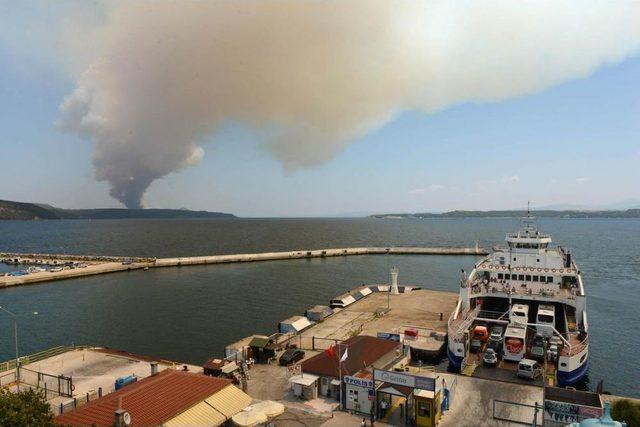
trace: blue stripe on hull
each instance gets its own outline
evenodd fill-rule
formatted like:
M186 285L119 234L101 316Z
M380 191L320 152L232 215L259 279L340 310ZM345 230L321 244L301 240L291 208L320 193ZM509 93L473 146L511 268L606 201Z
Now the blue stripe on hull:
M557 378L559 386L569 386L573 385L578 382L586 375L588 369L589 361L588 358L583 365L576 369L572 371L567 372L563 371L557 371Z
M449 369L453 371L460 371L463 358L463 357L455 355L447 345L447 357L449 361Z

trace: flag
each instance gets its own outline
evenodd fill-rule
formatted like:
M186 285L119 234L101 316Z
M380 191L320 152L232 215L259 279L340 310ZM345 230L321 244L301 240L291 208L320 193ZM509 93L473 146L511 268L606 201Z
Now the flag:
M334 354L334 351L333 346L331 346L326 350L326 354L327 353L329 357L333 358Z
M346 348L340 360L340 362L344 362L348 357L348 348Z

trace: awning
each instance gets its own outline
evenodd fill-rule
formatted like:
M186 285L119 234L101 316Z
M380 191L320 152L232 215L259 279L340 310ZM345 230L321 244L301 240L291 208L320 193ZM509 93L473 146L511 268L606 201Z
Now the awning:
M232 385L228 385L228 386L206 399L205 402L228 418L230 418L237 413L241 411L250 404L252 400L250 396L246 394L236 387Z
M432 391L425 390L419 389L415 389L414 392L414 396L419 397L431 399L435 398L434 397L434 392Z
M166 427L178 427L201 426L214 427L222 425L227 421L226 417L203 401L162 424Z
M334 380L331 380L331 385L338 386L340 386L340 381L336 379L332 379Z
M311 374L302 374L304 375L300 375L292 376L288 381L295 384L299 384L305 386L309 386L311 385L319 379L319 377L315 375Z
M385 382L380 387L377 392L381 393L385 393L401 397L408 397L413 393L414 389L410 387L397 385L396 384L392 384Z

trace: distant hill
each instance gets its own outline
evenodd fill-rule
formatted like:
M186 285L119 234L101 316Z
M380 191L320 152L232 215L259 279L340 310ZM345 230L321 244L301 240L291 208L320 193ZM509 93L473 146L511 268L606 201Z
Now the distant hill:
M474 211L457 210L441 213L422 213L378 214L372 215L369 217L378 218L394 219L415 218L514 218L519 218L526 215L526 211L516 210L475 211ZM582 210L537 210L533 213L535 217L562 218L640 218L640 209L629 209L625 210L596 210L592 211Z
M51 219L134 219L138 218L143 219L177 219L200 218L235 218L234 214L216 212L202 211L195 211L184 209L135 209L113 208L85 209L61 209L48 205L0 200L0 220L28 220Z

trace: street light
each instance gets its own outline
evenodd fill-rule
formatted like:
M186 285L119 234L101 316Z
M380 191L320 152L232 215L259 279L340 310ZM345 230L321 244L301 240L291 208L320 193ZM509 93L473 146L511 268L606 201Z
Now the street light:
M17 319L17 315L12 312L1 306L0 305L0 310L1 310L12 316L14 323L14 328L15 350L15 359L16 379L17 391L20 392L20 382L19 359L18 338Z

